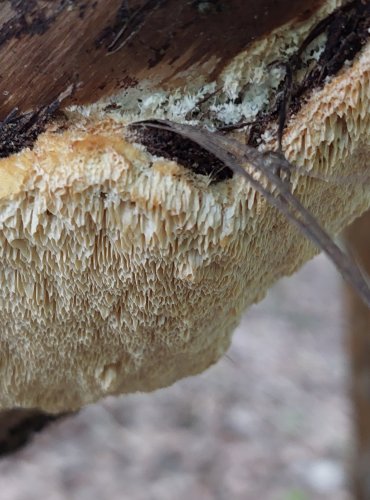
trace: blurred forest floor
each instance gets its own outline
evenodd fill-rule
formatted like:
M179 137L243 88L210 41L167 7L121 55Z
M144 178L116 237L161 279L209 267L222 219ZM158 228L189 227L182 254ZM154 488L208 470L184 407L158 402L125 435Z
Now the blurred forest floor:
M181 381L170 388L147 395L135 395L106 400L83 410L79 414L51 427L36 437L30 446L16 455L0 461L0 500L205 500L349 500L348 473L351 451L351 410L347 397L347 368L341 298L340 279L330 263L322 255L308 264L296 275L277 284L263 302L248 311L234 335L229 353L216 365L200 376Z

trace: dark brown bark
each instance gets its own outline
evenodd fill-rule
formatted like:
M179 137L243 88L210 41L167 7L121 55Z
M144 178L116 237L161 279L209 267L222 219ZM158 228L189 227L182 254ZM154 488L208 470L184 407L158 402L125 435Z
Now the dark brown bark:
M356 445L353 467L355 496L356 500L370 500L370 494L370 311L350 288L346 288L346 306L348 333L348 344L351 363L351 394L354 411L354 426ZM370 274L370 212L367 212L364 216L357 220L346 232L347 241L367 273Z
M178 84L179 73L186 70L187 78L197 77L200 71L212 78L234 56L250 43L291 19L308 17L324 0L266 0L262 2L241 0L190 1L186 0L101 0L94 1L70 0L3 0L0 7L0 121L17 106L22 112L49 104L72 83L79 85L73 97L74 102L91 102L106 94L112 93L146 79L153 83L172 85Z

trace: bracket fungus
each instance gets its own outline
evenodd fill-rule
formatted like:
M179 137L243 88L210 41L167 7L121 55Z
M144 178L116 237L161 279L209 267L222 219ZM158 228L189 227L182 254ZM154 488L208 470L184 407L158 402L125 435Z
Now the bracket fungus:
M0 81L2 122L0 156L0 408L37 408L53 413L75 410L106 395L151 390L168 385L182 377L201 372L222 357L244 309L261 299L276 279L294 272L318 250L250 184L233 174L221 161L182 137L162 135L158 130L130 132L129 125L142 120L163 120L216 130L261 152L281 147L292 166L289 183L293 195L334 235L370 207L369 171L370 139L370 5L368 0L295 0L181 2L177 0L66 2L61 0L47 6L45 2L3 2L0 11L0 54L7 73ZM165 19L173 19L171 26L166 26ZM43 57L46 70L40 70Z

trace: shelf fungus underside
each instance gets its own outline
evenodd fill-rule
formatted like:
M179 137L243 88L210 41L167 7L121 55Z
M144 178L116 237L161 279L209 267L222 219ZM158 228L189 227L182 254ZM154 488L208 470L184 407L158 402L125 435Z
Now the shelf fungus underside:
M292 192L333 236L370 206L369 172L370 142L370 46L363 34L368 32L368 3L336 1L323 1L308 18L287 21L240 50L210 81L198 79L184 83L188 69L167 87L162 81L152 88L146 74L138 83L87 104L70 101L62 112L46 123L30 142L0 159L0 408L29 407L54 413L75 410L106 395L151 390L169 385L181 377L199 373L217 361L227 351L232 333L247 307L263 298L269 287L281 277L292 274L318 251L249 184L216 164L207 170L207 156L189 145L184 148L175 140L153 135L133 138L127 131L132 122L148 119L164 119L216 129L229 129L230 136L264 150L278 148L279 117L287 80L287 65L275 61L293 61L295 85L288 107L282 142L283 152L296 169L291 172ZM357 27L357 51L336 64L323 64L326 49L329 55L335 26L345 26L336 17L345 17L348 31L353 24ZM1 133L6 135L34 128L35 116L13 115L3 122ZM207 61L191 73L210 75ZM307 39L321 20L330 18L321 31ZM126 50L117 36L115 51ZM43 121L50 107L38 112ZM307 76L312 75L308 89Z

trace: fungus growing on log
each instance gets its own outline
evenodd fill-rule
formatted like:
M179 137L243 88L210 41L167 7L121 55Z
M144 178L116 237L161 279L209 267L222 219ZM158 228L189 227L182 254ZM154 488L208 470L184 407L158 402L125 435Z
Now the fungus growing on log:
M0 408L37 408L53 413L75 410L106 395L153 390L205 369L224 355L243 310L260 299L278 278L292 274L318 250L252 186L236 175L221 160L186 138L156 129L139 129L131 125L144 120L163 120L218 131L261 152L281 149L293 166L287 181L293 194L333 236L370 206L369 172L370 93L369 1L318 0L307 5L307 0L248 2L244 0L189 2L174 0L122 2L118 1L66 2L61 0L45 7L45 2L5 2L0 9L0 53L6 73L0 81L3 143L0 164ZM40 68L46 52L45 69ZM175 19L168 27L164 20Z

